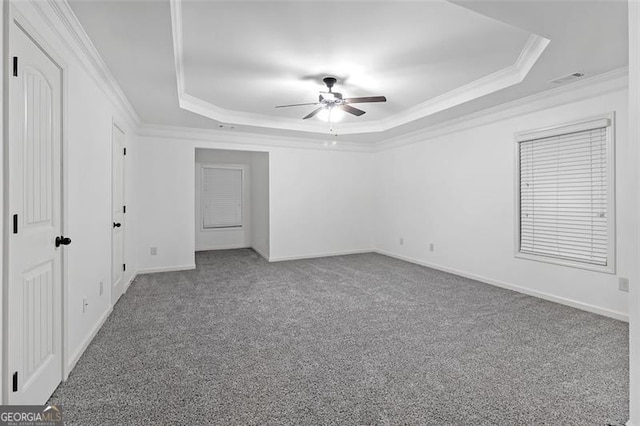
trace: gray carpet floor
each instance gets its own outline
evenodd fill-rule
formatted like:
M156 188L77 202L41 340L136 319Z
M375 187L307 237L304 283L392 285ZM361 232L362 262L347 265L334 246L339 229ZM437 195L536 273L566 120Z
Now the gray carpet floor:
M250 249L197 253L195 271L140 275L120 301L65 383L61 384L49 402L62 405L68 424L189 424L312 425L341 424L528 425L601 425L625 422L628 414L628 327L625 323L376 254L353 255L269 264Z

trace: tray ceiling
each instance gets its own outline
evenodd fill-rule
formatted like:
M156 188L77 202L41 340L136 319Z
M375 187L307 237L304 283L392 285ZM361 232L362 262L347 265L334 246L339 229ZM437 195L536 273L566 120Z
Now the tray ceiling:
M444 1L408 2L211 2L173 0L172 5L172 27L180 106L185 109L223 122L313 132L326 133L328 127L317 119L301 121L301 117L312 111L316 106L276 109L275 105L317 101L318 91L324 91L322 77L333 76L339 78L335 89L347 97L385 95L388 100L385 104L358 105L368 113L360 117L346 115L338 127L342 134L383 131L520 82L547 45L547 39Z
M566 73L583 71L590 75L626 66L624 39L626 35L626 8L608 1L606 9L596 2L461 2L432 1L348 2L326 1L199 1L189 0L155 1L71 0L70 5L144 123L215 129L221 123L234 124L237 129L314 137L328 134L328 125L317 119L301 120L314 106L278 109L274 105L317 101L318 91L325 91L322 78L329 75L339 78L334 89L347 97L385 95L387 103L357 105L367 113L360 117L348 116L336 126L338 132L363 141L410 131L441 116L455 116L457 111L469 111L469 105L486 107L551 88L549 81ZM579 40L591 27L590 40ZM594 39L593 22L599 25ZM594 57L585 54L589 49Z

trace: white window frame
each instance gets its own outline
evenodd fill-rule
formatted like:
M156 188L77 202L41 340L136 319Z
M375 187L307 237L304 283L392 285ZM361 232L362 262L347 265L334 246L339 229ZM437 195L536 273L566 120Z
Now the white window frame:
M516 258L536 261L606 273L615 274L616 268L616 240L615 181L615 112L575 122L561 124L551 127L518 133L514 134L515 146L515 226L515 242L514 249ZM521 240L521 214L520 207L521 203L520 184L520 143L537 139L597 128L606 127L606 135L607 195L607 265L603 266L536 254L524 253L520 252Z
M199 227L201 231L212 232L218 232L244 230L245 226L245 166L240 165L220 164L201 164L200 179L200 214ZM205 207L204 198L204 173L205 169L224 169L241 170L241 226L223 227L204 227L204 211Z

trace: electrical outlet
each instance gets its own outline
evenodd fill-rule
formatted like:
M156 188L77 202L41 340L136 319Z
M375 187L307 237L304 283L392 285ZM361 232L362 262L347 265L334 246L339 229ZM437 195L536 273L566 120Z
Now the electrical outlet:
M104 288L103 281L100 281L99 286L99 295L101 296L103 294Z
M151 247L150 250L150 254L154 256L158 254L158 248L156 247Z
M86 297L84 297L83 300L83 308L82 312L85 313L87 312L88 306L88 302Z
M434 250L434 245L435 244L431 243L429 245L429 251L433 252Z
M619 286L618 286L620 291L628 292L629 290L629 278L619 277Z
M400 237L399 242L400 245L404 245L404 241L403 237Z

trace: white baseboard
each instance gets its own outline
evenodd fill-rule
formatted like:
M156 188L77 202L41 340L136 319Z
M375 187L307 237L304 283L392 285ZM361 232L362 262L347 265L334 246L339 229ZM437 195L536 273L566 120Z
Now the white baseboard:
M196 264L190 264L186 265L181 265L164 267L148 268L139 269L137 272L138 275L145 274L161 272L171 272L188 270L192 270L196 268Z
M226 250L238 249L247 248L251 248L250 245L244 244L234 244L230 245L212 246L196 248L195 252L205 251Z
M270 259L268 255L261 249L255 246L254 246L250 248L252 248L252 249L265 259L265 260L270 261Z
M505 282L492 279L463 271L458 270L400 255L382 250L376 249L376 253L399 259L431 268L479 281L499 287L511 290L528 295L568 306L594 313L622 321L628 322L629 318L627 314L598 307L593 305L538 291Z
M65 367L63 380L67 379L69 374L73 369L83 354L98 332L102 327L111 313L113 309L113 305L110 305L108 310L101 316L99 320L94 326L89 333L82 342L80 346L69 359L67 364Z
M337 252L331 252L319 253L304 255L291 256L271 257L268 259L270 262L274 262L306 259L326 257L346 255L368 253L375 251L372 249L358 249L356 250L345 251Z
M128 281L124 286L122 295L124 295L127 291L133 281L134 281L138 274L137 270L136 272L133 273Z

